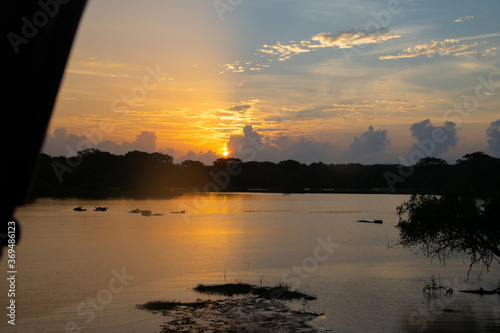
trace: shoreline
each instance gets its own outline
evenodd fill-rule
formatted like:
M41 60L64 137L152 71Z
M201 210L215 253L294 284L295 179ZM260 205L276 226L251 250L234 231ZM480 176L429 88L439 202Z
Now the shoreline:
M269 189L222 189L219 191L201 191L196 188L192 189L182 188L177 188L168 193L157 195L139 195L128 193L117 193L105 195L97 194L83 194L61 195L55 194L39 195L31 197L26 203L31 203L39 199L98 199L102 200L109 199L131 199L140 200L159 199L161 200L178 198L184 195L189 194L208 195L220 193L248 193L289 194L373 194L396 195L400 195L405 194L409 195L417 193L420 194L431 194L426 192L422 192L415 190L402 190L392 191L388 189L308 189L285 191L280 191Z

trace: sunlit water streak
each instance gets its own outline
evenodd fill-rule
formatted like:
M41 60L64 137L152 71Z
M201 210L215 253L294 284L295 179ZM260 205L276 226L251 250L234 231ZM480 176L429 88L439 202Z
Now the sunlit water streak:
M396 206L410 197L404 195L302 194L283 195L279 194L222 193L204 197L185 196L169 200L60 200L44 199L19 209L16 214L23 226L23 240L16 248L18 272L16 303L17 318L15 327L8 325L5 318L0 324L0 328L15 332L64 332L66 327L78 327L74 332L158 332L163 318L135 309L135 304L157 299L192 301L206 296L193 293L192 288L199 283L247 282L255 284L274 285L280 282L285 271L300 268L300 272L287 275L299 282L299 289L318 297L317 301L291 304L295 308L326 313L315 321L316 326L342 332L417 332L425 327L428 332L452 328L456 332L495 331L500 327L500 297L457 293L427 299L420 290L433 274L465 289L481 286L486 289L495 289L499 276L497 267L482 276L482 281L464 282L467 265L460 260L450 261L446 267L412 254L408 250L387 248L398 240ZM315 267L310 265L318 244L318 237L324 240L328 237L339 246ZM165 215L147 217L127 212L135 208L146 209ZM123 269L131 279L123 287L118 281L110 282ZM383 225L355 223L359 219L384 219ZM94 309L89 302L99 296L107 304ZM193 207L187 214L171 214L180 207ZM93 212L95 206L109 206L108 212ZM1 283L0 294L6 296L7 284ZM87 208L87 212L73 212L75 206ZM6 271L6 259L4 255L0 267Z

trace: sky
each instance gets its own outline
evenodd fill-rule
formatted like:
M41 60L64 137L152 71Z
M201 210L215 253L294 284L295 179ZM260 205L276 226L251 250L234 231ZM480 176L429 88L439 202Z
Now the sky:
M452 163L467 153L482 151L500 158L500 1L428 0L328 0L91 0L85 11L62 83L43 149L47 154L72 156L80 150L92 147L121 155L131 150L156 151L171 155L177 163L187 159L198 160L208 164L223 156L237 157L245 161L277 161L291 159L306 163L412 163L425 156L438 157Z

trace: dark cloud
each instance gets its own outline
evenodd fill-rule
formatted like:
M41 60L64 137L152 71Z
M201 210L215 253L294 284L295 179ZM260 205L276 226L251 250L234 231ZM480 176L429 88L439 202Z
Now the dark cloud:
M234 111L243 113L244 112L252 106L250 105L237 105L239 106L234 106L228 109L230 111Z
M319 142L311 140L307 140L302 138L301 140L295 141L290 145L286 151L292 160L296 160L304 163L309 164L316 162L334 162L335 160L339 161L338 153L335 147L327 142ZM279 142L278 143L278 147L283 147ZM284 160L289 158L283 158Z
M488 138L489 136L488 143L489 149L490 149L495 157L500 157L500 118L499 120L492 122L486 131Z
M190 151L185 155L176 160L176 163L180 163L186 160L199 161L206 165L212 165L214 161L215 161L222 156L218 155L215 151L210 150L209 151L205 153L200 151L201 152L197 153Z
M361 136L357 137L355 136L352 143L346 153L347 156L354 160L365 155L378 154L383 153L388 146L390 142L387 137L388 131L386 130L376 130L371 126L369 126L368 131L363 133Z
M156 141L157 137L155 133L147 131L143 131L137 136L136 140L131 143L125 142L121 143L121 149L126 151L130 151L137 150L152 153L150 152L155 152L156 148Z
M157 136L154 132L144 131L137 135L135 140L131 142L122 142L121 144L108 140L101 141L103 137L99 134L90 132L86 135L78 136L72 133L67 133L66 128L57 128L53 134L47 134L42 152L52 156L75 156L77 152L85 149L94 148L114 154L119 155L123 155L130 151L136 150L150 153L158 151L156 145ZM174 159L176 163L180 163L186 160L193 160L202 162L207 165L211 165L216 159L222 157L210 149L208 152L201 152L197 153L190 151L185 155ZM162 149L162 152L171 156L176 157L176 151L172 148Z
M231 135L226 145L232 157L239 158L243 161L247 161L266 160L268 157L269 151L273 149L273 147L265 143L263 135L260 134L253 130L252 125L246 125L243 129L243 135Z
M436 157L446 152L450 147L454 147L458 143L457 130L454 122L449 121L445 121L444 126L434 126L429 119L413 124L410 128L412 135L416 140L410 152L420 151L424 157Z
M47 133L42 152L52 156L73 156L79 151L91 148L95 148L104 151L119 155L123 155L129 151L137 150L147 152L156 152L156 135L154 132L144 131L137 135L136 140L132 142L125 142L118 144L109 140L103 140L103 136L102 132L89 132L84 135L78 136L72 133L67 133L66 128L57 128L52 135Z
M389 158L384 152L389 143L386 130L375 130L370 126L368 131L358 137L354 137L354 140L350 147L347 151L342 151L328 142L320 142L303 138L296 138L283 135L276 137L266 137L254 130L251 126L247 125L243 130L243 135L232 135L228 141L227 145L231 157L239 158L243 161L266 161L277 162L290 159L296 160L308 164L316 162L331 163L363 162L368 163L382 163L384 158Z
M333 109L331 105L322 105L324 106L319 106L314 108L301 110L296 112L291 120L316 119L325 119L333 117L338 116L339 112L333 112Z
M78 146L84 149L92 147L87 147L86 143L84 147L84 144L87 140L85 136L78 136L72 133L67 134L65 128L59 128L55 130L53 134L47 134L44 143L42 151L47 154L53 156L74 156L76 151Z

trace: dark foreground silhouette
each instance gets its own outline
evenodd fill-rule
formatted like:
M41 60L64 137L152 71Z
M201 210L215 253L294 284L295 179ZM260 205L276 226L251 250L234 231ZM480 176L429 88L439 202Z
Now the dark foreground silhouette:
M432 195L413 195L410 200L397 207L397 212L399 216L399 222L397 226L400 232L400 240L398 244L431 258L438 258L443 264L450 258L459 255L470 260L469 275L474 265L481 265L488 270L493 262L500 263L500 197L499 193L470 191L449 191L440 196Z

